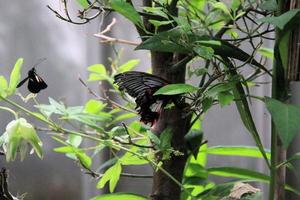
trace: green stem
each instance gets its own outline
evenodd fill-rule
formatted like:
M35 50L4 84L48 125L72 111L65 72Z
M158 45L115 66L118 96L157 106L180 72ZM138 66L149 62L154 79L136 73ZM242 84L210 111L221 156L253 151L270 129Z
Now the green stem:
M0 99L16 107L26 113L34 117L50 126L50 127L53 131L77 135L82 137L96 141L101 143L105 142L104 140L97 137L94 137L90 135L66 129L58 126L54 123L34 113L14 102L1 96L0 95ZM119 150L120 149L142 158L146 160L152 164L157 168L163 172L168 177L173 181L180 187L188 194L192 197L194 196L175 178L158 164L154 161L145 156L142 155L132 151L129 149L115 143L111 143L111 147ZM3 106L4 109L9 111L13 113L15 113L14 111L8 108L4 107Z
M0 109L7 111L13 114L16 120L18 117L18 116L16 112L11 109L7 107L0 106Z
M276 131L274 125L274 123L272 123L271 132L271 160L270 177L269 194L269 200L274 200L276 184L277 176L277 166L276 168L277 162L277 136Z

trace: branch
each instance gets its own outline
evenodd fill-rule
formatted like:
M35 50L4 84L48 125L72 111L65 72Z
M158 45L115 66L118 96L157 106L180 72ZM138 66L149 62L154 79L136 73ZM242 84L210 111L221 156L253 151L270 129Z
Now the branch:
M8 189L8 185L7 178L8 177L7 170L4 168L2 168L0 172L0 199L3 200L18 200L17 198L11 195Z
M128 136L128 142L121 141L121 140L115 137L111 138L115 141L119 142L120 144L127 145L131 145L142 148L150 148L154 149L154 146L153 145L149 146L137 144L133 142L128 130L127 126L123 123L122 124Z
M114 106L123 110L126 111L133 113L137 113L136 111L125 107L110 99L105 95L105 97L102 97L97 94L92 90L88 87L88 86L83 80L80 76L79 74L78 77L79 80L82 84L88 91L91 94L97 99L101 101L106 101L110 103Z
M110 31L111 31L112 27L117 23L116 18L113 18L111 23L102 31L100 33L94 34L94 36L100 38L100 43L120 43L125 44L132 45L136 46L140 44L139 42L134 42L126 40L114 38L106 35L104 34L106 33Z

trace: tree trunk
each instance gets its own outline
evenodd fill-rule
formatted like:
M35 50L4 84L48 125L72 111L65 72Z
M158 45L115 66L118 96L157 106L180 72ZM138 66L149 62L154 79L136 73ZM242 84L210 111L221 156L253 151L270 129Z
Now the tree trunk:
M190 117L185 117L182 108L174 107L173 109L162 111L161 115L157 124L152 131L159 135L165 128L170 127L172 130L172 146L174 149L184 153L184 155L180 156L172 155L170 159L163 161L162 168L168 172L176 179L181 182L185 165L187 158L184 146L184 136L188 130ZM171 64L177 61L181 57L169 53L165 53L151 52L153 74L157 75L166 79L173 83L185 83L185 66L183 66L179 69L173 70L171 68ZM154 172L153 184L152 191L152 200L180 200L181 187L172 180L161 171L159 170Z

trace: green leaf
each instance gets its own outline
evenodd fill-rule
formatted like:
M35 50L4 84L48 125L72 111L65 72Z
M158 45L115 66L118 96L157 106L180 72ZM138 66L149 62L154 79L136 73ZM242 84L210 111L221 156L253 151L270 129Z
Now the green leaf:
M88 8L90 6L87 0L76 0L76 1L80 6L84 8Z
M89 76L88 82L89 81L95 81L110 80L110 78L107 74L107 72L105 66L102 64L95 64L93 65L92 65L88 67L88 71L92 72Z
M273 49L269 48L262 47L258 49L258 53L262 55L263 56L267 57L268 58L274 59L274 53Z
M231 103L234 99L234 97L231 92L226 91L218 93L218 100L222 108L223 107L227 105L230 105Z
M129 193L115 193L111 194L105 194L91 198L90 200L149 200L148 198L140 195Z
M287 148L296 135L300 129L300 106L297 106L289 104L285 104L277 100L267 97L266 98L266 106L272 117L272 120L277 128L278 134L282 142L284 147Z
M191 49L187 48L184 44L188 44L191 42L192 38L187 37L185 33L177 29L172 30L158 33L146 40L136 47L136 50L144 49L162 52L170 52L187 53L191 52ZM190 42L186 41L185 43L180 42L185 40L189 40Z
M124 113L126 114L122 114L114 118L112 122L110 123L113 124L117 122L126 120L137 116L136 115L135 113Z
M130 153L129 151L124 154L119 160L120 161L122 165L141 165L148 164L149 162L148 160L144 159L144 158L137 155L135 155L140 153L141 149L135 146L134 145L131 149L130 147ZM141 142L137 142L137 144L146 145L150 145L146 143L143 141L139 141ZM137 153L135 154L133 153Z
M90 100L85 104L84 111L91 114L97 114L104 109L107 105L108 104L105 104L100 101L91 99L92 100Z
M132 5L128 3L124 0L112 0L110 1L111 5L112 9L113 9L125 17L136 25L143 27L142 19L141 18L139 14Z
M207 154L217 155L232 156L252 157L259 158L263 158L263 157L260 151L257 147L247 146L211 146L213 147L208 147L206 151L207 151ZM265 151L268 159L270 159L270 151L266 150Z
M184 137L185 142L188 149L189 150L191 151L195 158L196 158L197 155L199 151L200 146L202 143L203 136L203 132L198 130L190 130Z
M138 59L133 59L131 60L130 60L118 67L117 71L120 73L127 72L125 71L130 71L132 69L138 64L139 64L140 60Z
M211 86L205 94L206 94L206 96L213 98L219 94L220 93L224 92L228 92L233 89L234 85L236 81L235 82L234 81L232 82L219 83Z
M4 76L0 76L0 94L2 97L6 97L7 95L8 84L6 78Z
M79 151L77 151L75 152L76 156L80 162L82 166L83 166L88 169L91 167L92 163L92 159L85 153L81 150Z
M160 143L159 147L161 150L165 150L171 148L171 145L172 133L170 128L166 128L160 135Z
M147 12L152 13L159 16L164 18L167 19L168 19L168 15L162 10L164 8L160 7L143 7L143 10Z
M113 192L120 177L120 176L122 169L120 162L116 162L115 165L114 165L107 170L106 171L103 175L99 182L97 184L97 188L103 188L108 181L109 181L109 189L111 193Z
M231 14L225 3L221 2L215 2L217 3L213 3L213 6L214 8L222 10L223 12L229 16L231 16Z
M149 22L155 26L157 29L160 25L161 26L170 24L174 22L173 20L164 21L156 20L151 20L150 18Z
M162 153L163 154L162 156L162 160L168 159L172 150L171 142L172 138L172 133L170 128L166 128L160 135L160 140L159 149Z
M215 185L214 187L208 191L204 191L204 193L199 195L203 200L205 199L210 200L218 200L224 198L230 194L231 190L234 186L235 182L228 182L230 183L226 183Z
M293 9L286 12L279 16L265 17L259 20L259 21L269 23L282 30L285 28L288 23L295 22L299 21L299 15L300 9Z
M264 1L259 7L264 10L271 11L276 11L277 9L277 4L276 0L264 0Z
M231 7L231 8L234 12L238 9L241 4L241 0L232 0Z
M194 92L198 90L198 88L188 84L178 83L180 84L169 84L161 88L153 94L156 95L174 95L181 94L185 93Z
M73 134L69 134L68 136L68 140L66 142L70 144L75 147L79 147L82 141L82 137L78 135Z
M279 51L282 65L286 70L288 67L289 49L288 45L285 44L288 44L290 40L291 30L287 31L285 31L283 35L281 37L279 43Z
M269 182L269 176L268 176L265 174L250 170L242 168L234 167L213 167L207 169L208 173L213 175L225 177L232 177L236 178L245 179L254 180L262 182Z
M269 167L271 165L270 164L265 151L258 132L255 125L249 106L243 86L241 82L236 82L232 90L235 99L238 99L238 101L235 101L238 110L242 121L245 126L252 136L255 141L256 144L263 155L264 158ZM229 59L225 57L222 57L225 63L225 68L226 66L229 73L229 78L231 81L235 81L238 74L238 73L233 65Z
M20 81L21 75L21 70L23 63L23 58L19 58L16 62L12 71L10 75L10 79L9 86L7 91L7 95L10 95L14 93L16 89L16 87L19 81Z
M214 50L210 47L201 46L197 46L193 48L194 52L199 56L205 59L210 60L213 58L214 54Z
M207 112L208 109L212 107L213 103L213 99L210 97L206 98L202 101L202 108L204 113Z

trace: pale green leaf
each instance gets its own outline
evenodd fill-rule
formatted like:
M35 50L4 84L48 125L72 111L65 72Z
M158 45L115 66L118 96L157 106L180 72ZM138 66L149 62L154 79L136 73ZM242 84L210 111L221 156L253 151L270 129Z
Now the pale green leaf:
M156 95L174 95L181 94L185 93L194 92L198 90L198 88L188 84L178 83L180 84L169 84L161 88L153 94Z
M213 147L208 147L206 151L207 151L207 154L217 155L228 156L237 156L248 157L263 158L263 156L260 151L257 147L247 146L211 146ZM270 159L270 152L269 150L265 150L266 154L268 159Z
M120 73L127 72L125 71L130 71L132 69L138 64L139 64L140 60L138 59L133 59L131 60L130 60L118 67L117 71Z
M111 194L105 194L91 198L90 200L149 200L149 198L139 195L130 193L129 193L115 193Z
M7 92L9 96L10 95L13 94L16 89L16 87L17 85L20 80L21 76L21 70L23 63L23 58L19 58L16 62L12 71L10 75L10 80Z

